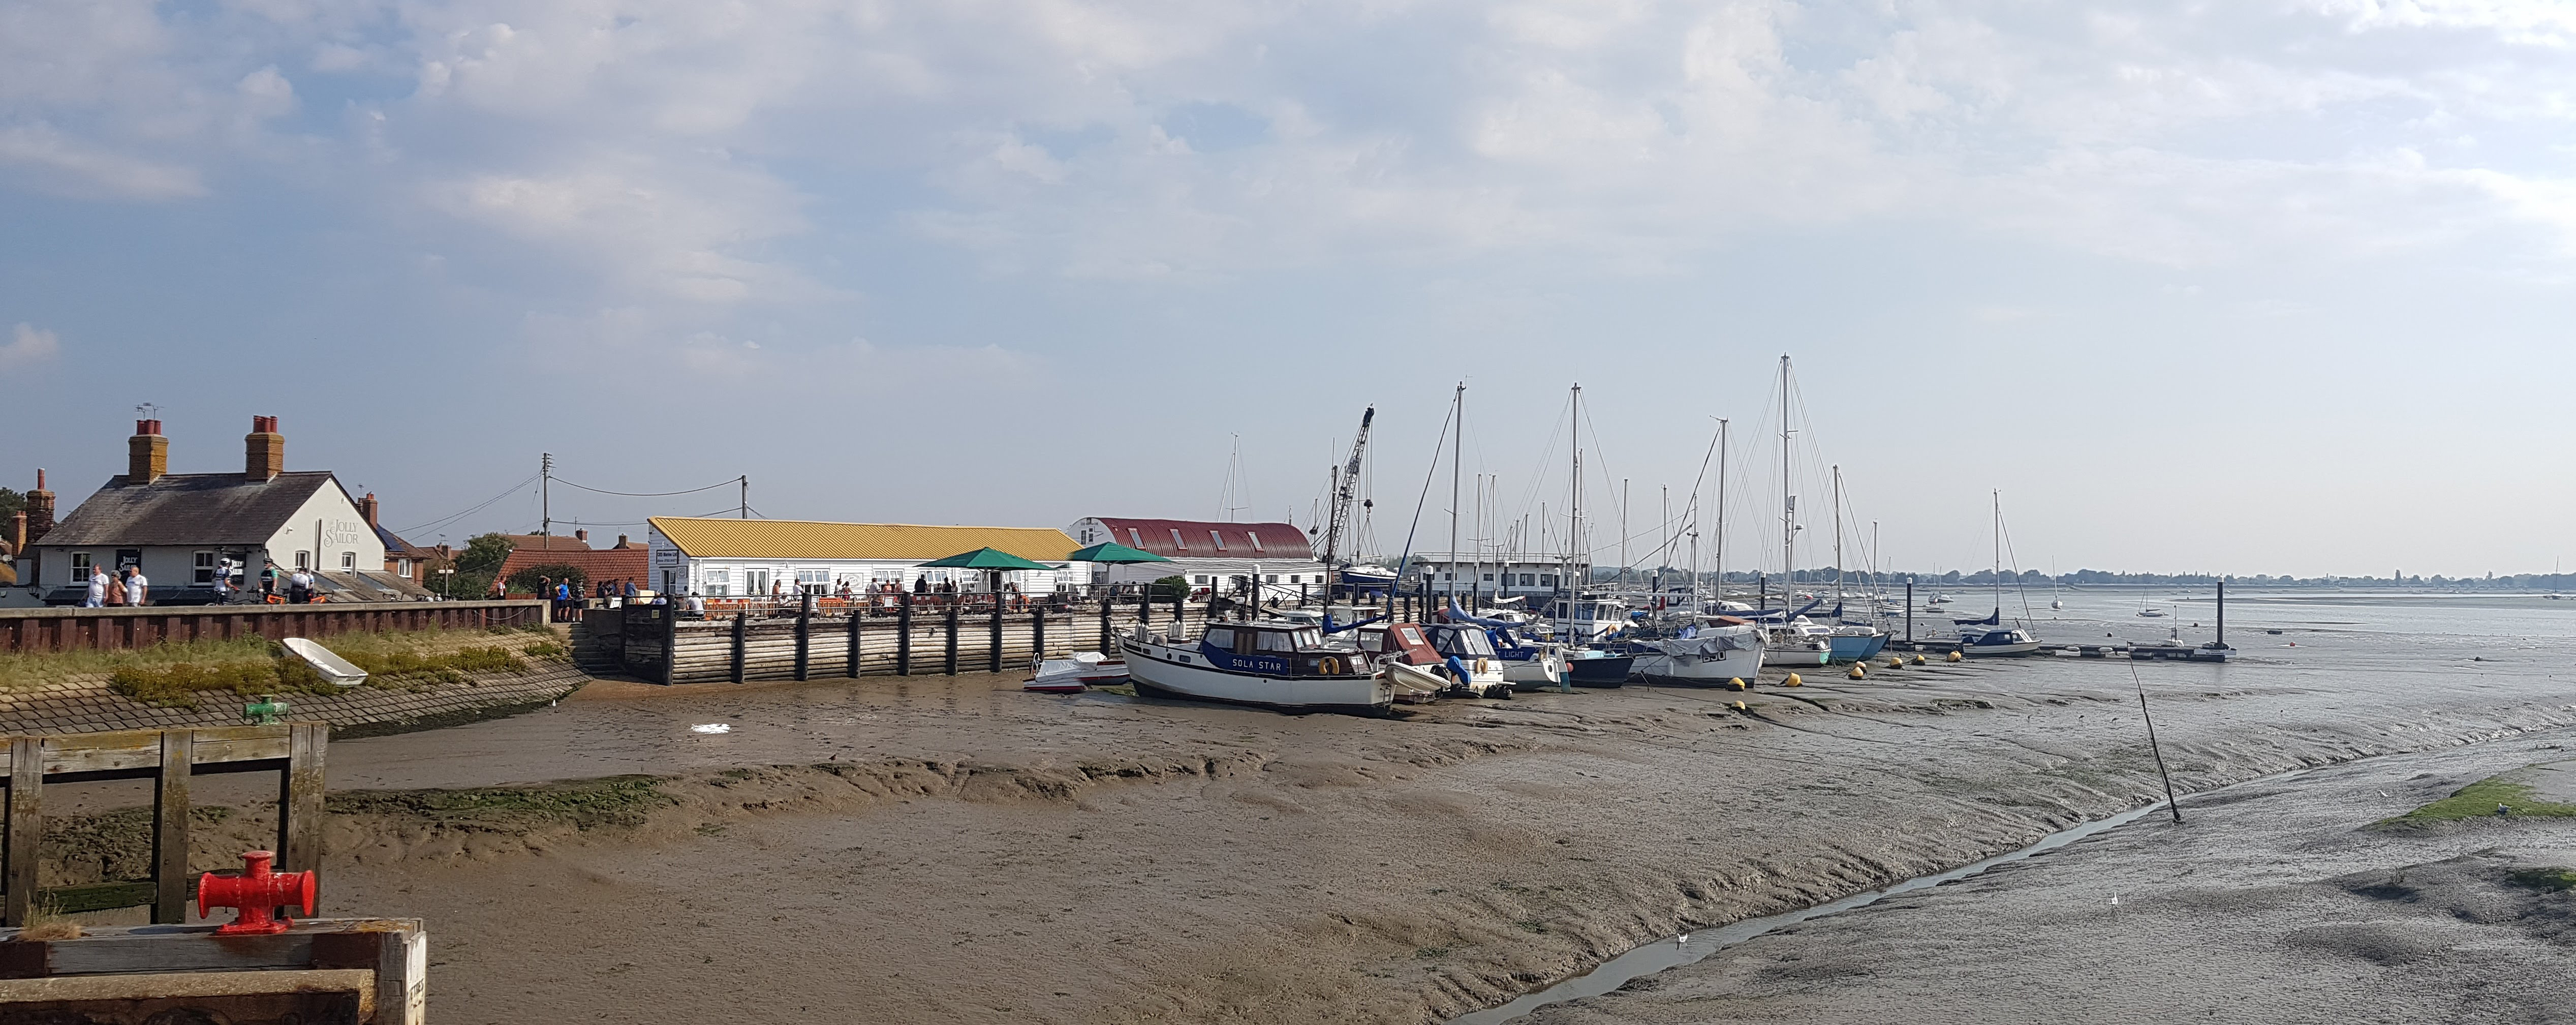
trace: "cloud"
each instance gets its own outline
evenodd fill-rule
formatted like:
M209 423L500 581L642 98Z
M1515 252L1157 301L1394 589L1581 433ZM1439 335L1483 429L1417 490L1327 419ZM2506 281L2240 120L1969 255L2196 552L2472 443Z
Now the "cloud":
M155 201L201 196L207 192L195 169L102 150L42 124L0 128L0 167L16 168L29 184L51 194L85 198L104 198Z
M60 353L59 338L54 331L38 329L27 323L22 322L15 325L11 340L0 344L0 370L13 369L51 361Z

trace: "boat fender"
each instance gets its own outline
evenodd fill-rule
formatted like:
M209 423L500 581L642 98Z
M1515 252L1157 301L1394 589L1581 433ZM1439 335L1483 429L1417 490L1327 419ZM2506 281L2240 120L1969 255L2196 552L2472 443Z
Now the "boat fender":
M1792 672L1787 675L1782 684L1787 687L1798 687L1802 686L1802 680L1799 674Z
M1737 691L1742 691L1747 689L1746 681L1739 677L1730 679L1729 684L1730 688Z
M1847 674L1848 678L1857 680L1866 678L1866 673L1864 668L1861 664L1855 663L1851 668Z
M1951 651L1948 656L1947 661L1952 662L1958 662L1963 660L1963 654L1958 651Z

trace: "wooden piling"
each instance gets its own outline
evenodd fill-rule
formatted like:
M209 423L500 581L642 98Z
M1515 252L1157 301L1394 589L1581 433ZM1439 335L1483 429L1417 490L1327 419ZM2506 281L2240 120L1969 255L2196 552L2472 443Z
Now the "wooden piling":
M745 664L748 621L747 612L736 612L731 638L731 653L730 682L737 684L743 683L745 679Z
M948 675L956 675L958 668L960 610L959 595L951 594L946 604L945 625L945 653L944 672Z
M161 762L157 772L154 814L154 869L155 891L151 921L155 924L184 924L189 896L190 787L194 758L194 730L176 729L160 733Z
M864 606L853 606L848 611L845 671L845 677L856 678L861 675L862 639L862 628L865 610Z
M997 590L992 596L994 604L990 615L988 648L989 652L989 663L987 671L997 673L1002 669L1002 635L1004 595Z
M278 868L283 871L306 871L320 868L324 830L324 759L329 727L326 723L298 723L290 725L287 769L281 774Z
M810 679L810 638L813 595L808 591L803 597L796 624L794 678L800 682Z
M1047 653L1045 636L1046 615L1042 606L1032 609L1032 628L1033 666L1044 662Z
M912 592L900 592L898 606L898 631L896 661L896 676L906 676L910 674L913 610Z
M42 740L36 737L12 737L10 743L12 761L5 813L5 840L0 840L7 858L5 904L0 904L0 924L19 928L27 924L37 894L41 834Z

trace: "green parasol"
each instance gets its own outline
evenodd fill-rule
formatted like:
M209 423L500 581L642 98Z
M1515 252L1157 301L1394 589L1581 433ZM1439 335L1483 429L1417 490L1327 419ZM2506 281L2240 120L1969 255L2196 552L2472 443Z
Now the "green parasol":
M1109 564L1129 564L1155 562L1171 562L1169 558L1113 542L1106 542L1078 550L1067 556L1068 561L1079 561Z

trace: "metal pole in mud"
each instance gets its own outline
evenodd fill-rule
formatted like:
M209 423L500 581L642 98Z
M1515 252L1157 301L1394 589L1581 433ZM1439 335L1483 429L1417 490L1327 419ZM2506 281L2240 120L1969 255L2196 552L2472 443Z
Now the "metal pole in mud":
M898 609L898 631L895 673L899 676L910 675L911 661L913 594L908 590L899 592Z
M1906 596L1905 600L1906 612L1906 643L1911 644L1914 640L1913 629L1914 611L1913 578L1909 576L1906 585Z
M2142 683L2138 676L2134 660L2130 666L2136 687L2151 746L2168 799L2168 808L2176 825L2183 822L2179 809L2178 802L2157 740Z

